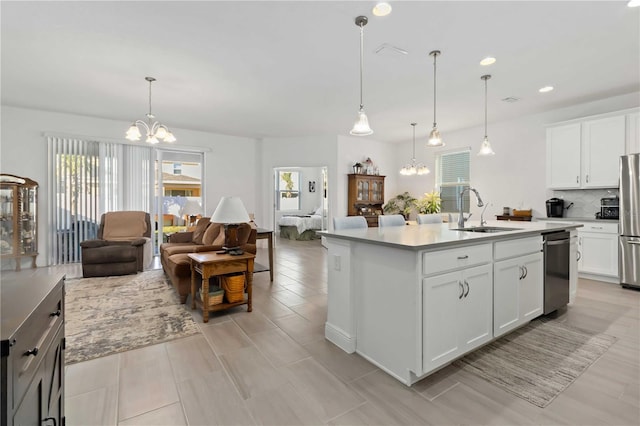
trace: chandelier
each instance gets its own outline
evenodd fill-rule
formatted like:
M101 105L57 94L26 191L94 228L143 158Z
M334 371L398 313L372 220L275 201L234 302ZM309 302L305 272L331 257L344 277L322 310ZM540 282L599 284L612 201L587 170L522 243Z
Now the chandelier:
M126 133L126 139L133 141L139 141L142 135L140 131L141 127L143 129L146 135L146 142L152 144L158 144L161 139L165 142L175 142L176 139L169 129L164 125L157 121L154 121L155 117L152 113L151 104L151 83L157 79L150 77L145 77L145 80L149 82L149 111L146 115L148 121L138 120L132 123L132 124Z
M416 163L415 152L415 127L417 123L410 123L413 128L413 156L410 164L405 165L400 171L400 174L408 176L415 175L424 175L430 173L430 170L426 166L421 163Z

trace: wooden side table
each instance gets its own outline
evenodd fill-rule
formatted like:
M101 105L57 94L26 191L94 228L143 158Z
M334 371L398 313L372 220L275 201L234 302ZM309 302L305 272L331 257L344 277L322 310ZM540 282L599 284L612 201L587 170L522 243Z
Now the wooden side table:
M218 254L215 252L205 252L201 253L189 253L191 268L191 294L192 300L191 307L195 310L197 306L201 308L203 312L203 322L207 324L209 317L209 311L217 311L244 304L248 305L247 311L252 312L252 287L254 263L255 255L250 253L234 256L227 254ZM247 297L240 301L232 303L225 303L209 306L209 277L227 274L241 272L245 274L247 285ZM202 299L196 298L196 274L200 274L202 278L201 284L202 292Z
M256 239L268 239L268 247L269 263L270 281L273 282L273 231L260 228L257 229Z

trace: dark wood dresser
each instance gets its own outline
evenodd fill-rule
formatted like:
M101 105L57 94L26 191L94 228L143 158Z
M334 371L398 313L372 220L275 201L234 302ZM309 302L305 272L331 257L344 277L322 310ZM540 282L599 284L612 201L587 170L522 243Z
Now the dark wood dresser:
M29 274L23 276L18 274L3 278L0 291L1 303L1 389L0 425L38 425L61 426L65 424L64 411L64 275Z

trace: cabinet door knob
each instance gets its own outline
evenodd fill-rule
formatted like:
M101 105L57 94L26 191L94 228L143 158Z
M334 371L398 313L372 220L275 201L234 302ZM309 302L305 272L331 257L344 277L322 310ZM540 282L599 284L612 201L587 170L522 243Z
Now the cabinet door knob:
M520 280L522 280L524 275L524 272L522 266L518 266L520 272L519 279Z
M579 261L581 258L581 253L582 252L578 251L576 253L576 261Z
M37 355L39 351L38 347L36 347L32 349L25 352L24 355L25 356L29 356L34 355L32 356L37 356Z
M576 183L579 183L579 176L577 176L576 179Z
M61 310L57 310L57 311L51 313L50 316L53 317L55 316L58 317L61 315Z
M589 183L589 176L587 173L586 178L586 183Z
M468 296L470 289L468 282L465 280L464 279L464 283L466 286L466 291L464 295L465 299Z
M458 256L457 259L460 260L468 259L469 256L467 255L463 255L465 256Z
M524 272L524 274L523 279L527 277L528 273L528 270L526 266L523 266Z
M459 281L458 283L461 291L459 297L459 299L463 299L462 298L464 294L464 288L463 284Z

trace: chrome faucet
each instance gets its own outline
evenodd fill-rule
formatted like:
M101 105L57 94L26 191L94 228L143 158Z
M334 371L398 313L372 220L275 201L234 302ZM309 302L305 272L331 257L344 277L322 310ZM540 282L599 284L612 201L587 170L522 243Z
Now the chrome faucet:
M459 207L458 228L464 228L464 224L465 220L463 212L463 199L464 193L468 190L474 193L477 200L477 206L481 208L484 204L479 194L476 189L469 187L465 187L459 194L459 200L458 198Z
M486 204L485 204L483 209L481 213L480 222L480 226L484 226L488 223L484 219L483 217L486 209L489 205L490 203Z

